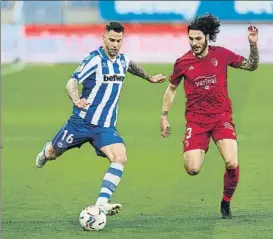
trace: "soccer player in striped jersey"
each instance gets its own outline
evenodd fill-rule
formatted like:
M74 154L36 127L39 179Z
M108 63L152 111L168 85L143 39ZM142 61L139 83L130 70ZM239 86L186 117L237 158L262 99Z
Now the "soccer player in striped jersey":
M95 205L99 207L108 215L113 215L119 212L122 208L122 204L110 204L109 199L116 189L121 179L125 163L127 159L125 145L115 126L117 121L118 107L118 101L125 77L127 71L152 83L160 83L165 81L166 77L161 74L153 76L150 75L138 66L125 55L119 53L123 40L124 26L117 22L111 22L106 25L103 40L103 45L96 50L91 52L83 61L81 65L77 68L67 83L66 88L71 99L74 105L72 115L61 128L51 142L48 142L37 156L36 161L36 167L41 168L49 161L54 160L68 150L76 147L80 148L84 144L88 142L94 147L98 156L107 157L110 162L110 166L103 179L100 192ZM78 89L79 84L83 85L81 96L79 96Z

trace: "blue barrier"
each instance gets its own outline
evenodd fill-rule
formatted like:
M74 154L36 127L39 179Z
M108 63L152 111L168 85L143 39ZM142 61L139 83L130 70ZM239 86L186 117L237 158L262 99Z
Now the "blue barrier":
M69 1L67 2L68 6L68 7L75 8L96 8L98 4L98 2L96 1Z
M273 21L273 1L130 1L99 1L99 7L100 17L105 20L112 20L132 22L146 22L183 21L189 21L198 15L202 15L208 12L216 15L220 20L225 21Z

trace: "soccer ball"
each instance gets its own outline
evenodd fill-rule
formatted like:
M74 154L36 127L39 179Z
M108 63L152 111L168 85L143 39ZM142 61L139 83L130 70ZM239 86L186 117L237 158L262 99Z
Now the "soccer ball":
M106 216L104 212L100 209L97 207L93 205L91 205L82 210L80 214L79 219L80 224L84 230L89 231L97 231L101 230L105 227L106 223Z

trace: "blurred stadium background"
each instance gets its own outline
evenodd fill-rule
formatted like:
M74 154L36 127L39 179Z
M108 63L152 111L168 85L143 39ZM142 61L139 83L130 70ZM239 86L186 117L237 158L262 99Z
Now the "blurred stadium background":
M256 24L259 29L259 44L261 64L256 73L229 69L229 88L234 107L234 120L237 127L241 168L241 182L234 199L234 220L226 221L219 220L219 202L221 197L224 166L216 148L212 142L202 173L196 177L190 177L184 172L181 145L184 132L184 94L181 86L176 97L170 117L172 128L172 136L166 140L161 138L159 132L159 121L162 99L167 83L154 86L128 74L120 101L118 128L128 147L129 160L123 180L113 199L124 204L124 211L119 216L109 219L107 227L101 234L92 234L92 238L148 238L199 238L228 239L273 238L273 182L272 178L273 130L272 95L273 55L273 1L1 1L1 74L2 120L1 125L2 151L2 238L49 238L84 238L90 236L80 230L77 217L83 207L95 201L107 164L105 160L98 160L90 146L85 145L79 150L69 151L59 160L40 170L34 169L34 160L44 143L50 140L71 113L71 104L65 92L64 85L76 67L87 53L100 45L105 23L112 20L123 22L126 26L125 42L122 51L152 74L162 73L170 76L175 59L188 50L186 24L196 16L209 12L215 14L223 22L217 43L247 57L249 53L247 30L248 24Z
M272 15L272 1L181 1L170 2L166 1L37 1L1 1L2 44L1 55L4 63L13 61L16 56L21 58L25 61L35 63L39 62L56 63L79 62L84 54L101 43L102 30L105 22L112 20L120 21L128 24L126 39L123 49L129 56L139 62L158 63L156 62L171 63L182 53L186 51L188 47L185 24L196 16L209 12L215 14L224 23L217 43L230 48L242 54L248 54L248 46L246 37L247 31L246 25L251 23L260 24L260 38L261 58L262 62L272 62L273 47L270 43L273 39Z

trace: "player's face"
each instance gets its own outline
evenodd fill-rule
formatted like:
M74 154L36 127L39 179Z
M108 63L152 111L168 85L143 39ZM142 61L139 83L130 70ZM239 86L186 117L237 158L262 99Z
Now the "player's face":
M121 32L119 33L112 30L111 29L108 33L107 30L104 34L104 44L105 50L106 50L108 55L112 58L116 57L116 56L119 52L122 45L123 39L123 33Z
M189 39L190 45L194 54L198 56L198 55L202 55L207 48L208 44L208 42L207 38L203 33L202 31L196 30L190 30L189 33Z

